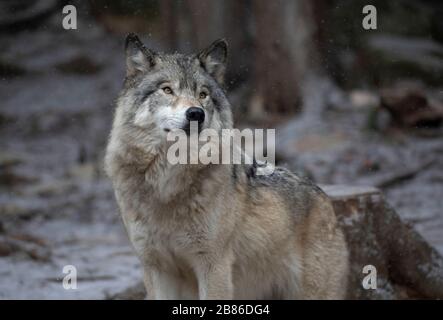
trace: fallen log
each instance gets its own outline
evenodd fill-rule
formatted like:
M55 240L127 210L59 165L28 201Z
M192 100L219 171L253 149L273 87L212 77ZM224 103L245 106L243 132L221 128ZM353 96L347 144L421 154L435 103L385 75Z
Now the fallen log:
M320 186L329 196L332 200L339 223L344 231L350 254L350 270L348 282L347 299L443 299L443 257L431 246L409 225L403 222L392 207L386 202L378 189L371 187L357 187L333 185ZM142 283L128 288L108 298L112 299L141 299L146 295ZM365 289L362 284L367 274L363 273L363 268L368 265L375 266L377 289Z

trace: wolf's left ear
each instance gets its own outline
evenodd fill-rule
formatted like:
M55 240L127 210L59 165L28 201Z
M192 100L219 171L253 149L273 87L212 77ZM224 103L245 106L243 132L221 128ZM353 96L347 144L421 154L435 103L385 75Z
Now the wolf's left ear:
M156 58L157 54L151 50L144 46L136 34L131 33L127 35L125 43L126 60L127 72L127 76L131 76L141 72L147 71L151 68L156 64Z
M227 56L228 52L228 48L227 43L225 39L219 39L214 42L207 48L200 52L197 57L201 65L219 84L223 84L226 67Z

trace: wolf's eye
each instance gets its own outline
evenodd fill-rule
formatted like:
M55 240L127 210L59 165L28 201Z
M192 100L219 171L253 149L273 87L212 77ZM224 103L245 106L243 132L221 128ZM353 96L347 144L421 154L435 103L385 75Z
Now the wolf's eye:
M203 100L204 99L207 97L207 93L205 92L201 92L200 91L199 98Z
M169 87L164 87L163 90L166 94L172 94L173 92L171 88Z

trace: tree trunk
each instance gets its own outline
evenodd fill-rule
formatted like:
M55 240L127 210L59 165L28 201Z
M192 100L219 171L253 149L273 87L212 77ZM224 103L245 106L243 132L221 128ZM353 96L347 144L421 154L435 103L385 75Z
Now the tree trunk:
M318 60L314 42L315 21L313 16L311 3L306 0L281 0L275 1L253 0L256 32L255 37L255 85L256 91L252 98L251 112L256 115L261 112L280 113L289 113L297 110L300 102L300 88L306 76L318 68Z
M225 38L229 46L229 59L226 77L226 83L229 88L234 87L248 78L252 63L250 58L252 46L252 41L249 28L251 18L249 2L244 2L233 0L215 1L188 0L178 3L173 3L169 0L161 4L162 19L164 22L164 29L169 50L176 50L194 52L201 50L209 45L214 41L221 38Z

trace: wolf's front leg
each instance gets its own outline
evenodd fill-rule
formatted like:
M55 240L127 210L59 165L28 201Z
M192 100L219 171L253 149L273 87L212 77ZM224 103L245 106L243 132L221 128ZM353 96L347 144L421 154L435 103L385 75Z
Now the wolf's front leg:
M168 273L163 272L156 269L144 269L144 283L146 288L147 294L147 299L164 300L170 300L181 299L180 292L181 283L179 278L175 276Z
M202 257L198 262L196 269L199 291L199 296L201 300L222 300L220 299L228 300L234 298L234 289L232 279L232 258L224 255L224 258Z

